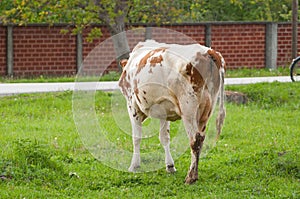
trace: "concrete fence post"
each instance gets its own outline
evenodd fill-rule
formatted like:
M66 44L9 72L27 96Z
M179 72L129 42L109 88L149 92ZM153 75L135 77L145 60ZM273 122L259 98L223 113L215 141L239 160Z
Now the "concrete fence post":
M205 27L205 46L210 47L211 47L211 24L206 24Z
M13 27L12 25L8 25L7 28L7 45L6 43L7 47L7 75L9 76L13 76L14 71L13 70L13 53L14 55L13 50Z
M150 39L148 40L152 39L152 27L146 27L145 30L145 40Z
M82 34L78 33L77 35L76 42L76 64L77 66L76 71L77 69L76 73L77 72L79 71L83 61L83 49Z
M278 24L276 23L268 23L266 24L265 43L265 60L266 68L272 69L276 69L277 67L277 50L278 46L277 41L278 43L278 36L277 38L278 32Z

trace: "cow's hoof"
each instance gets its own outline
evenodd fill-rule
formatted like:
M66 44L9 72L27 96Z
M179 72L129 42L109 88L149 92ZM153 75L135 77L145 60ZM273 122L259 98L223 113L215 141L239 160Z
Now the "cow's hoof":
M169 173L175 173L176 171L176 169L174 165L166 165L166 171Z
M185 184L190 184L188 185L195 183L198 179L193 178L189 177L186 177L185 182Z
M198 179L198 177L194 176L190 176L188 175L185 179L185 184L190 184L188 185L195 183Z
M128 169L129 172L135 172L141 167L138 165L133 165L135 166L131 165Z

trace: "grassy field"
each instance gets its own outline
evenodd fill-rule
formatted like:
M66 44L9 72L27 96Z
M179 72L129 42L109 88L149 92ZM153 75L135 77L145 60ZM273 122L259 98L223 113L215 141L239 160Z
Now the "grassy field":
M257 77L262 76L260 77L267 76L289 76L289 68L287 67L279 67L279 68L275 70L263 69L249 69L245 68L237 69L226 70L226 77L230 78L239 77ZM21 83L19 82L26 83L49 82L73 82L76 80L76 76L55 77L51 76L35 76L37 77L27 78L19 78L21 77L14 78L4 77L0 77L0 83ZM116 81L120 78L120 73L116 72L110 72L110 73L103 75L101 78L97 77L92 77L89 79L87 79L87 81L91 80L92 81L99 81L97 80L104 81ZM79 81L83 81L82 77Z
M236 69L232 69L226 70L226 76L227 78L244 77L255 77L274 76L289 76L289 67L279 67L275 70L267 69L268 68L258 69L244 68Z
M249 96L249 103L245 105L226 104L227 110L227 115L222 135L214 148L210 150L206 156L200 159L199 174L199 180L196 184L189 186L184 184L184 179L190 163L190 152L186 151L174 162L178 171L174 174L167 174L163 168L156 171L143 173L130 173L116 170L106 166L93 157L83 144L74 124L72 108L72 92L22 95L1 97L0 106L0 198L300 198L300 83L263 83L243 86L227 86L225 90L234 90L243 92ZM97 92L95 96L97 117L110 116L112 93ZM155 146L159 146L157 137L151 141ZM119 128L111 126L113 132L120 133ZM129 141L130 136L124 134L124 140ZM115 139L117 144L123 140Z

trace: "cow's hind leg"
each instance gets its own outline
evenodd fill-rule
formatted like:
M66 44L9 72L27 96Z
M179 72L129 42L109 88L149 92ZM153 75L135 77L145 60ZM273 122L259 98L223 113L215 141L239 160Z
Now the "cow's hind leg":
M197 181L198 179L198 166L201 149L202 148L205 137L205 135L201 135L200 131L199 133L198 131L194 136L190 138L191 156L191 163L190 168L187 175L185 179L185 183L187 184L191 184Z
M170 122L162 119L160 121L160 133L159 137L160 141L164 148L165 152L165 157L166 171L170 173L174 173L176 170L175 168L173 159L170 152Z
M198 166L200 154L205 138L205 131L207 122L211 112L211 103L209 98L207 98L205 102L207 102L200 105L195 117L193 117L192 118L193 114L189 116L184 116L182 119L187 133L190 141L191 155L191 163L189 171L186 177L185 181L187 184L191 184L197 181L198 179Z
M132 111L131 109L127 109L130 110L127 112L129 112L132 128L132 132L133 150L133 156L131 162L131 164L128 170L128 171L133 172L135 172L140 166L140 144L142 136L142 122L144 117L141 113L136 110Z

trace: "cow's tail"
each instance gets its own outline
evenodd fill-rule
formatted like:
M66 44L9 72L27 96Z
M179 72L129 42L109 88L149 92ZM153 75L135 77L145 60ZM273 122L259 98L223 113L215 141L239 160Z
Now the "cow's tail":
M219 110L218 115L216 120L216 124L217 134L216 140L218 139L221 133L222 127L225 119L226 113L225 104L225 96L224 79L225 73L225 69L224 65L221 69L220 67L220 72L221 82L219 96Z

